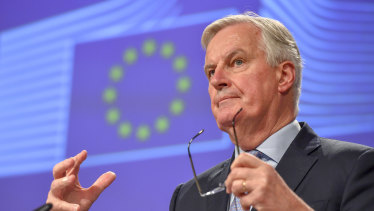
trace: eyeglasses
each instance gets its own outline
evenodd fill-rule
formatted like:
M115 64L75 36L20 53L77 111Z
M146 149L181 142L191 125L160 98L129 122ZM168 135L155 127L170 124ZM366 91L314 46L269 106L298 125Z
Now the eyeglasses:
M198 181L192 158L190 151L190 146L194 139L204 132L204 129L202 129L194 136L193 136L189 142L188 147L188 153L192 169L194 177L195 182L198 190L201 197L204 197L216 194L225 190L225 185L222 183L219 184L218 187L214 188L214 189L209 191L205 193L202 192L201 187ZM235 128L235 120L238 115L242 110L242 108L240 108L236 114L234 116L232 122L232 124L234 135L236 147L238 154L240 153L239 148L237 136Z

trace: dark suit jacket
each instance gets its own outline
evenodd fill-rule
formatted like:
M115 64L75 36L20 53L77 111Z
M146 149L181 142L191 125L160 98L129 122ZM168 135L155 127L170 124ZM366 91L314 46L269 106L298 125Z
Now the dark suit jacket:
M309 205L316 210L374 210L374 149L366 146L318 137L306 123L301 123L301 130L284 155L278 164L276 169L291 189ZM215 195L203 198L199 196L195 183L192 180L184 184L179 185L176 189L172 197L170 205L170 211L226 211L229 199L229 195L224 192L219 193ZM223 162L203 173L199 177L200 184L205 191L213 189L220 183L224 182L228 174L233 158Z

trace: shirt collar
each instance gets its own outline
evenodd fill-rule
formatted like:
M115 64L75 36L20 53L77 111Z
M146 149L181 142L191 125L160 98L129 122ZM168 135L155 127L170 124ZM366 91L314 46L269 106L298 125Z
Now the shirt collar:
M277 163L279 163L280 160L292 142L299 132L301 128L297 120L295 120L290 123L279 130L277 132L273 134L260 144L256 149L267 155ZM240 149L239 149L241 153L244 150ZM237 156L237 152L235 152L235 157Z

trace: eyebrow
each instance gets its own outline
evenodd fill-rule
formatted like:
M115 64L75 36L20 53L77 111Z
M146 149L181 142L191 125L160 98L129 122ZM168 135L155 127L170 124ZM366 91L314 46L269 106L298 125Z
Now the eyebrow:
M236 55L240 53L245 53L245 51L239 48L240 49L235 49L235 50L229 53L225 56L225 59L230 59Z
M210 69L215 67L217 65L211 64L207 64L209 65L205 65L204 67L204 71L207 75L207 71Z
M224 56L224 59L225 61L230 59L236 55L240 53L245 53L245 51L239 48L240 49L236 49L230 52ZM208 64L204 66L204 72L207 73L208 69L214 68L217 66L214 64Z

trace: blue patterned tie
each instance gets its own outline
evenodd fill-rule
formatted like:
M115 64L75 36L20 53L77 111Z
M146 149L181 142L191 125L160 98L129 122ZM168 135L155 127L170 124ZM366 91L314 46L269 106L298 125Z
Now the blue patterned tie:
M265 162L269 164L274 167L275 167L276 163L275 161L270 158L270 157L263 153L255 149L248 152L249 153L255 156ZM240 200L238 197L234 197L234 199L230 206L230 207L229 211L243 211L245 210L241 207ZM252 207L249 209L252 210Z
M270 157L263 153L255 149L256 150L252 150L247 153L249 153L255 156L263 161L267 163L270 161L273 161L274 162Z
M230 206L230 207L229 211L244 211L240 203L240 199L238 197L234 197L234 199Z

